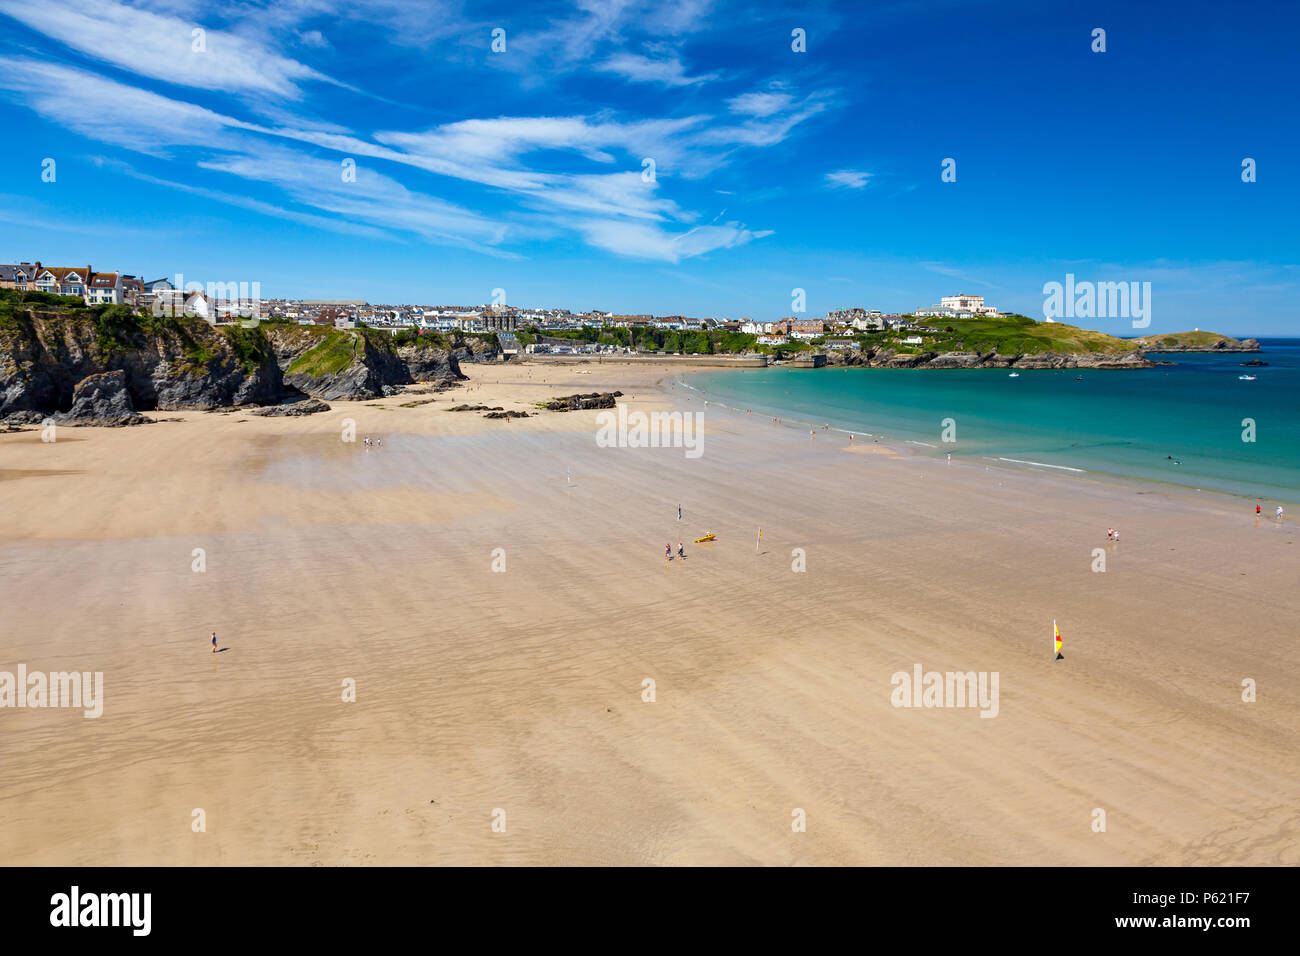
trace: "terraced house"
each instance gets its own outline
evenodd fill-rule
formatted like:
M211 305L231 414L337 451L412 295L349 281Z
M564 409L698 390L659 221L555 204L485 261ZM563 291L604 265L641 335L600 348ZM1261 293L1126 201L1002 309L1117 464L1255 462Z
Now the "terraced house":
M76 267L46 267L37 262L38 269L34 283L31 287L38 291L62 295L88 297L87 289L93 272L89 265L84 268Z
M88 305L115 304L137 305L143 299L146 287L139 277L113 272L95 273L91 267L48 267L38 263L0 264L0 288L46 292L55 294L81 296Z
M124 294L122 278L118 273L93 273L90 278L85 297L89 305L110 304L120 304L124 302Z
M0 288L12 288L22 290L27 290L34 279L40 264L23 263L19 264L0 264Z

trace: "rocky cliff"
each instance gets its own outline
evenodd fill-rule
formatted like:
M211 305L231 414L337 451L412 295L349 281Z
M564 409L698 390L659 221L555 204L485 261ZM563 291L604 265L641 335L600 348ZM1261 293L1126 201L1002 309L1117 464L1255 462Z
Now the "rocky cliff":
M1149 352L1257 352L1261 351L1258 340L1251 338L1241 340L1211 332L1196 331L1142 337L1134 340L1142 350Z
M0 419L36 422L53 413L72 414L80 382L105 373L122 373L109 379L93 382L77 415L84 420L97 417L83 411L103 406L109 418L128 418L142 410L207 409L239 405L270 405L296 394L325 400L361 400L389 394L417 381L445 385L464 378L458 362L495 360L498 347L478 340L454 341L437 336L398 335L371 329L341 329L268 323L252 327L211 325L194 317L137 316L121 306L87 308L70 300L9 292L0 298Z
M77 384L90 376L119 370L134 409L203 408L274 400L281 393L279 375L269 351L258 348L257 336L226 336L201 320L138 319L119 307L65 310L35 307L0 310L0 417L70 411Z

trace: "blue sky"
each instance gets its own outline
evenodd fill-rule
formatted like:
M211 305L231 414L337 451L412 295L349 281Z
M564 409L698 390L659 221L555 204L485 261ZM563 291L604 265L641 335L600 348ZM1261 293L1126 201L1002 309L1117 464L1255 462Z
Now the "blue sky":
M514 305L771 319L790 314L792 289L805 289L809 315L850 304L903 312L960 291L979 293L995 306L1041 317L1046 281L1150 281L1153 332L1203 327L1231 333L1300 335L1300 183L1294 5L1194 3L895 2L785 5L692 0L659 5L611 0L522 4L395 0L297 0L283 4L185 0L0 0L0 257L200 281L259 281L264 296L365 298L372 302L485 303L499 287ZM1082 324L1133 335L1127 318L1083 320ZM1258 182L1241 182L1243 158L1256 159ZM941 182L941 161L956 159L957 182ZM1106 53L1092 53L1092 30L1106 29ZM806 31L806 53L791 50L793 29ZM55 160L55 182L41 181L44 159ZM496 28L505 30L505 52L491 51Z

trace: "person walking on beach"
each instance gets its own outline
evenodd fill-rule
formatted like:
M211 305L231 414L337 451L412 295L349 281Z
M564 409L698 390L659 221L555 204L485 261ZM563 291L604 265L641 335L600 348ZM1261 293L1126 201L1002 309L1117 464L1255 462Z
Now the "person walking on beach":
M670 544L665 544L665 555L667 560L670 561L672 560L672 553Z
M677 555L684 560L685 557L683 544L681 540L679 540Z
M217 647L217 639L215 631L211 633L211 643L212 653L216 653L218 648Z
M1283 506L1279 505L1276 510L1276 517L1278 521L1282 520L1284 513Z
M1257 516L1258 516L1262 513L1262 509L1260 505L1257 504L1256 511Z
M680 522L682 518L682 511L680 503L677 509L677 520Z

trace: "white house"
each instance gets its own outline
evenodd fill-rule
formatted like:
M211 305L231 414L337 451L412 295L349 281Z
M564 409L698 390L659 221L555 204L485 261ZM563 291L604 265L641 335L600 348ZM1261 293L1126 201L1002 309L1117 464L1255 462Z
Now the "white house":
M122 279L118 273L94 273L88 284L85 298L89 305L110 304L121 304L124 300Z
M962 313L968 313L972 316L999 316L998 309L985 305L983 296L966 293L962 293L955 295L941 297L940 308L952 310L956 317L965 317Z

